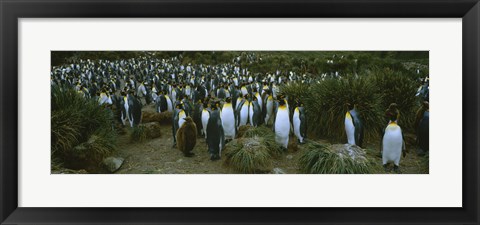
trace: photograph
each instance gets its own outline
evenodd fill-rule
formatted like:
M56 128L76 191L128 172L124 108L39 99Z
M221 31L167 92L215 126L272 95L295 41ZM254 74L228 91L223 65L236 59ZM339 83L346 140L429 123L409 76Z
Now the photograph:
M429 51L252 51L51 51L50 83L51 109L51 174L391 174L429 174Z

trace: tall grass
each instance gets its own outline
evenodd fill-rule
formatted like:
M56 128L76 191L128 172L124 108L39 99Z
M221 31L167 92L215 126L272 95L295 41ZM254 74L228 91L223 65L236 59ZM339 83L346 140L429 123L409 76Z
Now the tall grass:
M267 147L263 145L263 141L261 137L254 137L252 138L243 138L235 139L226 145L225 154L226 159L225 164L232 167L236 172L248 174L253 173L264 173L270 171L272 163L271 157Z
M367 174L372 172L372 170L368 160L362 161L355 161L351 158L347 156L342 154L338 154L332 151L329 146L309 141L304 147L306 150L303 154L299 159L299 168L301 173L312 174Z
M344 125L345 115L347 110L346 103L354 104L360 115L365 128L365 141L376 141L385 127L388 121L385 115L385 111L391 103L396 103L400 112L400 119L399 124L407 128L412 129L418 102L415 96L417 85L412 75L386 68L381 69L377 68L363 73L356 77L352 75L346 76L341 79L332 78L308 85L296 83L285 85L281 87L281 92L287 96L291 105L297 100L302 101L305 105L308 124L308 136L312 136L318 138L325 138L335 142L346 142L346 137Z
M375 85L366 78L362 77L356 78L352 77L348 77L343 79L327 79L319 83L312 84L309 88L304 88L303 85L293 85L290 87L282 87L282 92L288 96L290 101L296 98L300 99L305 105L307 117L307 121L309 121L309 126L308 134L318 138L327 138L337 142L346 141L346 136L344 126L345 114L347 110L346 104L349 103L355 105L357 110L362 117L365 128L365 138L370 140L378 137L378 132L383 124L378 122L382 120L381 100L381 96L377 91Z
M412 77L407 74L389 69L379 69L377 68L368 76L370 81L374 86L377 92L381 94L381 98L380 107L385 111L391 103L396 103L400 113L400 117L398 124L403 127L413 130L413 125L415 118L415 111L418 106L418 101L415 95L418 85ZM389 121L385 118L385 124Z
M52 161L68 168L70 162L75 161L78 157L82 158L84 156L85 161L90 161L94 164L100 162L103 157L111 153L115 148L116 133L112 131L114 122L112 113L102 107L95 101L91 99L85 99L74 90L63 86L54 86L51 90L51 137L52 149L51 153ZM82 144L82 147L74 148Z
M280 145L277 144L275 140L275 134L272 130L272 129L265 127L267 126L261 125L263 126L256 127L248 126L248 129L246 129L241 133L239 133L239 138L251 138L262 137L258 140L267 148L269 154L274 157L277 157L284 153L284 152Z
M143 142L147 139L147 132L145 127L143 126L135 126L132 131L132 132L130 136L130 142L134 143Z

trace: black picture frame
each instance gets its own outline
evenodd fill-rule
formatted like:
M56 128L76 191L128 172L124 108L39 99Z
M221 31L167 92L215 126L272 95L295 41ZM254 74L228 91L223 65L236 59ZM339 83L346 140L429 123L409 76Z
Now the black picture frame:
M139 1L131 0L110 1L106 0L95 1L90 0L0 0L1 23L0 28L1 39L0 64L0 100L0 220L1 224L171 224L364 224L479 224L479 179L478 128L479 88L480 40L480 5L478 0L299 0L146 0ZM18 207L18 158L17 154L18 142L18 18L71 18L82 17L98 18L143 17L213 17L218 18L235 17L346 17L391 18L395 17L408 18L463 18L463 65L462 81L463 85L463 207L459 208L26 208Z

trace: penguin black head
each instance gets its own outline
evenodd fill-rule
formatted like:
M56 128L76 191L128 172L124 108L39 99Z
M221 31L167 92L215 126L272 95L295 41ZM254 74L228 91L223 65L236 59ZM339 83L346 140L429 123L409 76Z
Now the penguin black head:
M176 108L179 109L183 109L183 103L181 102L177 104L176 103Z
M218 105L216 104L208 104L213 111L217 110L218 109Z
M387 117L388 115L388 120L391 121L392 121L396 122L397 120L397 115L395 114L388 114Z
M231 103L231 97L227 97L226 100L227 103Z
M279 102L280 107L281 106L285 105L286 101L285 103L285 99L280 99L278 100Z
M389 107L389 109L395 110L396 108L397 110L397 104L395 103L391 103Z
M348 103L346 103L345 106L346 106L348 111L355 109L354 108L354 104Z

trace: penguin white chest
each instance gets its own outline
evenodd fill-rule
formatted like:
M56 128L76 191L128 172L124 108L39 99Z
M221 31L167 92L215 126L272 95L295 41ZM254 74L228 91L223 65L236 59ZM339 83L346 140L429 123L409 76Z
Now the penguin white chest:
M262 102L262 98L261 97L257 92L256 96L258 103L260 107L260 110L262 110L263 105Z
M168 96L166 94L165 97L167 104L167 111L169 112L173 112L173 107L172 102Z
M202 126L203 130L202 128L203 133L205 136L206 139L206 132L208 121L210 116L209 112L205 109L203 109L202 112Z
M266 113L265 122L267 125L269 121L272 116L273 112L273 99L269 97L267 100L266 105L266 110L267 108Z
M352 118L349 112L347 112L345 118L345 129L347 137L348 143L348 144L355 145L355 129Z
M233 109L231 103L226 103L224 106L222 111L221 112L221 117L224 134L225 138L230 139L234 139L235 137L235 122Z
M293 123L294 133L296 137L301 141L299 142L303 142L303 137L301 136L300 129L301 122L300 117L300 113L298 109L299 108L295 108L293 118Z
M186 118L185 110L184 112L183 110L179 112L179 116L178 125L180 126L178 126L180 129L185 121L184 118Z
M278 109L274 125L275 127L276 142L281 145L285 148L287 148L288 144L289 135L290 129L290 125L289 114L288 109L284 106Z
M251 101L249 104L249 117L250 125L253 126L254 126L253 121L253 117L254 113L253 108L253 104Z
M246 125L248 120L249 110L249 103L247 100L242 106L240 113L240 120L239 124L242 125Z
M394 124L389 124L385 130L385 133L383 138L382 147L383 152L382 153L382 158L383 164L385 164L389 162L393 162L394 164L398 166L400 161L403 143L403 140L401 128L398 125Z

